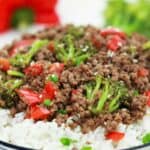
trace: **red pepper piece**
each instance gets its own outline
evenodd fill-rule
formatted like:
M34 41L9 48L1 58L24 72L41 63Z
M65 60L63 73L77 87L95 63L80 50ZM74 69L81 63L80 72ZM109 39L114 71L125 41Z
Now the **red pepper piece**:
M36 105L32 106L31 105L30 111L28 117L33 119L36 120L43 120L47 119L50 114L50 111L47 109L43 107Z
M55 49L54 42L52 41L50 41L48 45L48 49L53 52Z
M101 40L96 37L94 35L91 40L93 45L98 49L100 49L102 47L102 43L99 41Z
M27 75L36 76L40 75L43 71L43 66L40 64L34 64L24 69L25 74Z
M26 104L30 106L33 105L37 104L38 103L42 102L42 100L39 96L39 94L34 91L31 91L33 90L26 88L22 88L24 89L17 89L16 91L18 94L21 100L25 102Z
M148 97L147 102L147 106L149 106L150 108L150 90L147 91L146 92L145 90L144 95Z
M6 30L10 29L12 24L12 19L14 21L12 17L15 12L17 12L18 9L29 9L33 10L34 20L33 20L34 22L32 23L37 23L49 25L58 24L60 21L56 11L55 12L56 5L58 1L59 0L12 0L14 1L10 0L5 1L1 0L0 2L0 6L2 6L4 7L1 7L0 16L0 20L4 20L0 22L0 32L6 31ZM21 17L19 18L23 23L24 19L25 21L27 20ZM20 16L22 16L21 14Z
M73 89L72 92L72 94L77 94L79 91L77 89Z
M150 90L146 91L144 93L145 96L150 97Z
M10 64L8 59L4 58L0 58L0 70L5 71L6 71L10 68Z
M140 68L142 69L139 69L137 75L138 73L138 77L144 77L148 76L149 72L149 70L144 68Z
M11 57L15 55L18 51L19 49L24 48L30 46L33 42L35 40L31 39L27 39L29 40L24 40L18 41L14 44L13 48L9 51L9 56L11 56Z
M122 46L123 42L123 41L119 36L115 35L116 36L112 36L108 41L107 44L107 48L110 50L115 51L120 47Z
M118 141L122 140L125 135L124 133L115 131L111 131L113 132L110 132L105 135L106 139L107 139L111 140L115 142L120 142Z
M149 106L150 108L150 97L149 97L146 103L148 107Z
M56 74L59 78L61 74L64 69L64 64L62 63L55 63L51 64L50 68L49 73L54 74Z
M50 100L54 99L56 92L56 88L55 88L53 83L49 81L49 82L46 83L41 95L42 95L42 100L44 101L46 99L50 99Z
M126 34L118 29L114 28L109 28L101 30L101 32L100 32L102 36L105 36L103 37L110 35L116 35L123 39L127 38L126 37Z

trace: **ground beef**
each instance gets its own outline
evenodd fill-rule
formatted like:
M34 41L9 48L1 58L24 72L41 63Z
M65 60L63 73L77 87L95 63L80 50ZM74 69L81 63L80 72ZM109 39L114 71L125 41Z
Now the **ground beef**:
M104 127L108 131L116 130L119 123L130 124L135 122L140 119L142 119L146 111L146 105L147 97L144 96L144 92L150 89L150 75L139 77L137 72L141 68L145 68L150 72L150 50L143 50L142 45L149 40L138 34L134 34L130 37L126 37L120 48L115 52L108 49L107 43L112 37L112 35L106 36L102 36L99 29L92 26L81 27L77 27L70 25L63 26L59 25L60 26L52 26L34 34L25 34L21 39L48 39L51 43L47 46L42 48L33 58L29 66L35 64L39 64L43 66L43 71L39 76L25 75L23 78L23 84L18 88L30 88L38 93L42 92L48 76L51 75L50 66L54 63L64 63L64 68L61 73L55 72L58 77L58 82L54 83L56 90L52 106L46 108L51 111L51 115L48 118L49 121L55 119L59 126L64 123L73 129L80 124L83 134L95 129L100 126ZM109 107L109 101L106 102L104 109L101 113L95 114L91 111L91 105L96 105L96 104L103 91L98 92L91 103L86 96L86 91L85 86L92 82L93 85L93 81L98 75L111 80L113 82L119 82L124 84L128 90L128 95L122 98L118 108L112 112L106 111ZM82 64L78 65L72 64L72 61L64 62L58 57L55 45L59 42L62 42L67 34L73 36L74 40L73 42L76 48L79 49L86 50L86 46L94 51ZM14 102L9 107L12 115L21 111L28 112L29 108L16 94L17 98L14 101L12 95L8 98L2 95L6 89L0 88L0 107L8 107L10 100ZM3 51L0 51L0 57L9 58L9 53L15 42L15 40L12 44L5 46ZM0 70L0 83L15 79L17 78L8 75L4 72ZM26 53L31 46L18 50L19 53ZM15 66L11 66L11 69L24 72L24 68L19 68ZM138 91L138 95L133 95L134 91ZM131 51L133 47L136 51ZM68 117L71 120L68 122Z

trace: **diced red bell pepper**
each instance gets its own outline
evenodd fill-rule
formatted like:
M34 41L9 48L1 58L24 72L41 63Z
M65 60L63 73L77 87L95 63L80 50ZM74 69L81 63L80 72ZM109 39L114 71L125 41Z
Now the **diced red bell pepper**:
M77 94L78 92L78 90L77 89L73 89L72 92L72 94Z
M27 75L36 76L40 75L43 71L43 66L40 64L34 64L24 69L25 74Z
M123 42L123 41L119 36L115 35L111 37L107 42L107 48L112 51L114 51L118 50L118 48L122 46Z
M9 52L9 56L11 56L11 57L15 55L18 51L18 49L24 48L31 45L32 44L34 40L32 39L27 39L29 40L25 39L24 40L18 41L17 41Z
M0 70L5 71L6 71L10 68L10 64L8 59L4 58L1 57L0 60Z
M42 95L42 100L44 101L46 99L50 99L50 100L54 99L56 92L56 88L55 88L53 83L49 81L49 82L46 83L41 95Z
M28 117L35 120L43 120L47 119L50 114L50 111L47 109L43 107L36 105L32 106L31 105L30 111Z
M107 28L102 30L100 31L102 32L100 32L102 36L105 36L103 37L110 35L116 35L123 39L127 38L126 37L126 34L118 29L114 28Z
M144 95L148 97L147 102L147 106L149 106L150 108L150 90L147 91L146 92L145 90Z
M140 68L137 73L138 75L138 77L145 77L149 75L149 70L145 68Z
M148 104L146 105L150 107L150 96L147 100L146 104Z
M23 103L25 103L30 106L33 105L37 104L41 102L42 102L42 100L39 95L39 94L34 91L30 90L32 89L25 88L21 88L23 89L17 89L16 91L18 94L21 100L25 102Z
M55 48L54 43L53 41L50 41L48 45L48 49L53 52Z
M124 133L115 131L111 131L113 132L109 132L105 135L106 139L107 139L111 140L115 142L120 142L118 141L122 140L125 135Z
M62 63L54 63L52 64L51 64L50 68L49 73L56 74L59 78L61 74L64 69L64 64Z
M102 45L103 44L99 41L101 40L98 40L94 35L91 40L92 40L92 42L93 46L94 46L98 49L100 49Z
M144 95L150 97L150 90L146 91L145 90Z

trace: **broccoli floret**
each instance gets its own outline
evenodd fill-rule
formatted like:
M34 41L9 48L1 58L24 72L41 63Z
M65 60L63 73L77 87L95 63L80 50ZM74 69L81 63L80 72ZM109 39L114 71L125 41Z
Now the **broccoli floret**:
M108 100L108 98L110 90L110 85L108 81L106 81L108 80L104 81L103 85L104 84L103 90L102 88L102 93L99 98L98 101L97 106L93 106L91 109L92 112L94 113L98 113L102 111L106 101Z
M55 46L56 48L56 56L58 60L59 58L59 60L64 62L65 64L72 63L74 65L79 65L89 58L92 54L95 51L91 48L90 44L89 47L87 44L86 46L82 48L80 47L81 48L76 48L75 44L74 43L74 38L71 34L67 34L62 40L63 41L56 42Z
M23 54L20 54L20 53L11 58L10 59L11 64L15 66L17 66L21 68L22 68L29 64L35 54L44 46L48 44L48 40L38 40L34 42L32 46L27 53Z
M118 109L120 105L120 102L123 96L126 96L128 92L127 93L127 89L123 83L111 81L111 79L100 77L102 76L97 76L94 81L95 82L88 83L85 87L85 91L87 100L91 101L92 102L89 108L92 113L97 114L101 112L105 109L106 109L108 109L104 111L112 112ZM108 103L108 107L106 108L105 107L106 102Z
M73 25L69 25L69 27L67 31L67 34L70 34L76 38L81 38L84 34L84 30L83 26L76 27Z
M17 96L15 91L14 91L15 89L20 87L23 83L23 81L19 79L13 79L15 80L11 79L13 80L7 80L9 81L5 82L0 81L0 93L1 99L5 101L5 105L6 107L10 107L14 105L15 105L16 96Z
M126 87L124 85L120 83L115 83L113 87L114 91L114 95L112 99L111 97L111 101L109 105L109 112L112 112L116 110L117 109L118 109L120 103L119 102L122 97L127 95L127 91L128 92Z
M85 88L86 90L86 96L88 100L92 101L94 98L94 97L97 93L98 92L101 85L102 79L102 77L98 76L96 76L96 78L95 83L91 83L87 84Z
M16 77L24 77L24 74L21 72L14 70L8 70L7 73L8 75Z
M150 41L148 41L142 45L142 48L145 50L150 50Z

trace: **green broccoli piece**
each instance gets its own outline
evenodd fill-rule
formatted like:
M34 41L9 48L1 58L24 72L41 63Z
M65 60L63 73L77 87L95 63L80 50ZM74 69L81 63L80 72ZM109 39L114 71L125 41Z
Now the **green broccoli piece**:
M15 101L17 96L15 91L14 91L15 89L20 87L23 83L23 81L19 79L13 79L15 80L11 79L13 80L9 80L5 82L0 81L0 93L1 99L5 101L5 105L6 107L10 107L14 105L15 105Z
M84 34L84 30L83 26L76 27L73 25L69 25L69 27L67 31L67 34L69 34L75 37L76 38L81 38Z
M38 51L44 46L48 44L48 40L39 40L35 41L32 45L32 46L27 53L23 54L18 54L11 58L10 59L11 64L15 66L17 66L23 68L27 65L29 64L33 57L34 56L35 56Z
M74 39L72 35L71 34L67 34L62 40L63 41L58 42L57 41L55 45L56 47L56 56L59 60L65 62L63 63L67 64L71 62L74 65L79 65L89 58L92 54L94 50L91 50L91 46L86 45L85 47L81 48L76 48L75 44L74 43Z
M87 84L85 88L86 90L86 96L88 100L92 101L98 92L102 82L102 77L98 76L96 76L96 78L95 83L89 83L88 86Z
M14 70L8 70L7 73L8 75L16 77L24 77L24 74L21 72Z
M96 107L95 106L91 108L91 111L96 114L102 111L106 101L108 100L108 97L110 89L110 85L108 80L104 81L104 86L102 90L102 94L101 94Z
M96 76L95 80L90 83L86 84L85 87L85 92L87 100L91 101L92 102L89 108L92 113L97 114L101 112L105 109L108 109L104 111L112 112L118 109L120 105L120 102L123 96L126 96L128 92L127 93L127 89L124 84L119 82L115 82L110 79L101 77L102 76ZM108 104L108 108L105 108L106 101Z
M150 41L147 41L147 42L143 44L142 48L145 50L150 50Z
M15 80L11 79L13 80L9 80L3 84L6 89L10 92L11 92L17 88L19 88L23 83L24 82L20 79L13 79Z
M114 87L113 85L114 92L114 96L111 100L110 104L109 105L109 112L112 112L119 108L119 104L121 104L119 102L122 97L127 95L127 91L128 93L127 89L123 84L119 83L115 83Z

